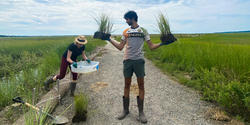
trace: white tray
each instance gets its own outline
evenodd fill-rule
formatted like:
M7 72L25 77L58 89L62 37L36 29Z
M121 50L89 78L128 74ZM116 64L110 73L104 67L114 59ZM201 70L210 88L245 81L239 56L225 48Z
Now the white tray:
M72 72L77 73L88 73L96 71L99 69L99 62L93 61L90 62L92 63L87 63L87 61L79 61L81 62L77 62L77 68L74 68L72 64L71 63L71 68Z

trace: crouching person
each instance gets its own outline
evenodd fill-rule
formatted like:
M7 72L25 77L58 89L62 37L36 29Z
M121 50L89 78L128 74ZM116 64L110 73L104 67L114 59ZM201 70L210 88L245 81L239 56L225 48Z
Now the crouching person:
M58 79L62 79L65 77L68 66L70 68L71 63L76 69L77 67L77 63L76 61L78 56L82 55L82 58L88 62L88 63L92 62L86 57L85 52L85 45L88 42L85 36L80 36L76 37L73 43L71 43L65 51L61 59L60 74L54 76L50 78L46 81L44 83L45 90L49 91L49 85L54 82ZM70 91L71 91L70 95L73 96L74 96L74 92L76 87L78 76L78 74L71 71L73 78L72 82L70 84Z

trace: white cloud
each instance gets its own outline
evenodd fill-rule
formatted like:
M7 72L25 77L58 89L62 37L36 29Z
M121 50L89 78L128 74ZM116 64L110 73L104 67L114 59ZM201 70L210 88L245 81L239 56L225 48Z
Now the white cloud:
M160 11L166 13L169 19L172 31L177 32L185 32L189 33L198 32L211 32L237 30L250 30L250 24L248 20L250 19L250 1L236 0L209 0L211 1L203 0L174 0L167 3L161 0L155 3L143 3L139 0L126 0L125 2L120 0L112 0L116 2L108 2L89 0L12 0L10 1L0 1L0 34L27 35L53 35L60 34L58 35L67 34L93 34L97 28L97 26L93 18L94 17L101 13L105 13L110 15L115 23L116 34L121 34L122 30L128 27L123 18L124 13L129 10L134 10L138 13L139 19L139 24L145 27L151 33L156 33L156 23L155 18Z

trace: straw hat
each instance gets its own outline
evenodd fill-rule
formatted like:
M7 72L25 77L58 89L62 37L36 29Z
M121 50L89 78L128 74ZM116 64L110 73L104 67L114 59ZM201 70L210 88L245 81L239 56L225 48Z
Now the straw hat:
M81 35L76 37L74 42L80 44L84 45L87 44L88 41L87 40L85 36Z

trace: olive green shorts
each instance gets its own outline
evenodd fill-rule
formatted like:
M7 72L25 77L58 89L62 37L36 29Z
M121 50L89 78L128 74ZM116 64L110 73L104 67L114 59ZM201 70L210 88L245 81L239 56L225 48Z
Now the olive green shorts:
M123 73L125 78L129 78L133 76L133 73L135 73L138 78L146 76L145 75L145 60L143 59L136 60L132 60L128 59L129 60L124 60L123 63Z

